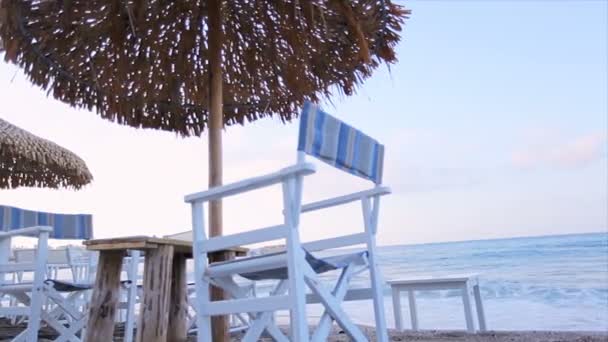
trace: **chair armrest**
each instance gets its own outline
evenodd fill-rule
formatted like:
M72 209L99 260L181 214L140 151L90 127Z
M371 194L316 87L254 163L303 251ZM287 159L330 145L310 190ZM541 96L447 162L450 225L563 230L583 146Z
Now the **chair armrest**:
M302 213L313 211L344 204L360 200L363 198L368 197L382 196L392 193L389 187L380 186L372 189L332 198L311 203L302 205L301 210Z
M0 238L16 236L31 236L38 235L43 232L49 232L49 233L53 231L53 227L43 226L36 226L32 227L28 227L19 229L11 230L7 232L0 232Z
M208 190L192 194L185 196L185 202L193 203L194 202L204 202L218 199L238 194L269 186L281 182L287 178L292 177L310 175L316 171L315 165L308 163L300 163L295 165L285 168L277 172L257 177L251 178L225 185L214 187Z

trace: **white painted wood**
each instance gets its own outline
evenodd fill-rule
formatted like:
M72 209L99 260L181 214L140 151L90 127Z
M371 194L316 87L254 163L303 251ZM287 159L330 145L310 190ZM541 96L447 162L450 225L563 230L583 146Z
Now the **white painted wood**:
M192 210L192 219L194 243L193 246L196 296L195 303L195 309L197 313L196 318L196 325L198 329L197 334L197 342L212 342L211 321L211 316L202 312L203 308L210 303L210 282L204 275L208 262L207 253L199 250L200 246L200 242L206 240L205 226L204 207L202 202L195 202L191 204Z
M367 245L369 264L371 286L373 293L373 301L377 342L388 342L388 331L386 323L385 315L383 291L383 280L379 268L377 259L375 235L378 215L378 211L375 207L379 205L379 197L373 198L374 202L374 208L371 207L372 204L369 198L366 197L362 199L362 207L364 224L368 239Z
M44 284L44 292L46 297L56 305L54 309L49 312L44 310L41 313L42 319L49 325L59 333L59 337L55 341L65 341L78 342L82 340L75 335L85 327L87 317L86 312L82 312L79 308L73 305L74 299L78 298L79 293L71 293L65 296L58 292L50 284ZM63 322L69 322L68 324Z
M316 170L315 164L305 163L301 163L285 168L277 172L257 177L247 179L230 184L214 187L208 190L192 194L185 196L185 201L189 202L204 201L202 202L210 201L238 194L280 183L289 178L313 174Z
M355 301L368 300L373 299L373 292L371 288L365 288L349 289L344 298L343 297L343 301ZM309 304L317 304L322 303L320 299L317 295L313 293L309 293L306 297L306 302Z
M0 235L0 265L8 264L11 256L11 236L4 236ZM5 278L10 275L9 272L4 272L0 270L0 286L6 283L10 283L12 281ZM17 275L12 274L15 276Z
M24 266L19 272L33 271L33 281L29 283L13 284L0 284L0 292L11 295L15 300L12 304L19 303L23 306L11 307L0 307L0 314L16 315L15 314L26 316L28 323L26 329L12 341L37 341L38 331L42 322L56 330L59 335L56 341L67 341L78 342L82 340L75 335L84 328L86 315L76 303L77 299L81 297L81 292L74 292L67 294L61 294L54 289L51 283L44 283L47 276L48 246L48 240L52 228L48 227L28 227L30 228L15 230L30 236L37 234L37 247L35 251L34 265L33 269L30 263L20 263L16 266ZM10 239L14 234L5 234L0 240ZM46 301L46 309L42 308Z
M251 272L255 272L279 267L283 267L287 265L287 254L280 254L256 258L248 258L241 260L237 260L226 263L216 264L211 264L206 272L206 275L213 278L230 276L238 273Z
M0 273L25 272L35 271L37 265L34 263L9 263L7 264L0 264Z
M34 237L39 236L40 233L45 232L49 233L53 231L53 227L43 226L32 226L34 227L29 227L11 230L7 232L4 231L0 232L0 239L5 237L22 236L32 236Z
M395 326L397 331L404 331L403 324L403 319L401 309L401 294L399 290L395 288L395 289L392 290L393 312L394 312Z
M274 311L267 311L262 313L254 320L241 341L246 342L254 342L258 340L266 327L270 324L274 324L273 319ZM283 295L288 289L288 284L286 280L281 280L275 289L271 292L271 296Z
M289 234L286 240L288 275L290 314L291 337L294 342L303 342L308 341L309 336L307 320L305 296L306 292L302 266L307 265L300 242L299 231L298 232L301 200L301 197L296 197L296 192L301 193L297 188L302 186L302 177L298 177L298 180L291 178L285 180L282 185L283 189L283 208L285 224L289 229Z
M256 298L238 299L215 301L208 303L206 307L201 308L198 312L200 314L213 316L217 315L230 314L244 312L261 312L270 311L285 310L290 308L289 302L290 297L286 295L284 296L275 296Z
M478 322L480 331L486 331L485 313L479 288L479 281L477 275L468 275L466 276L457 276L438 278L408 279L392 280L388 282L392 289L393 293L407 291L410 293L410 311L415 304L414 292L418 290L422 291L435 290L460 290L463 302L463 306L467 331L475 333L475 323L472 312L471 291L473 292L473 297L475 301ZM414 323L415 312L411 312L413 330L417 324L417 319Z
M404 291L409 289L422 290L430 291L441 290L451 290L458 289L462 286L462 282L445 282L436 284L431 283L422 285L409 284L411 285L397 285ZM395 284L391 286L396 286Z
M278 225L265 228L250 230L240 233L222 236L212 237L204 241L198 242L200 245L200 250L208 253L227 249L233 247L237 247L250 244L275 240L279 239L283 239L287 236L288 230L284 225Z
M408 300L410 315L411 324L412 330L417 331L419 330L418 316L417 312L417 308L415 296L415 290L409 290L408 293Z
M462 293L462 297L464 308L464 312L467 330L468 332L473 333L475 332L475 327L473 318L471 302L470 297L470 289L467 282L461 288Z
M53 229L47 226L46 229L40 229L37 243L36 268L34 275L30 307L31 312L29 316L27 329L28 333L27 342L34 342L38 340L38 332L40 325L43 300L43 291L46 269L46 264L48 249L48 243L49 233ZM21 229L22 232L29 228Z
M459 283L462 285L462 283L475 280L479 276L476 274L471 274L469 275L461 275L444 277L424 278L402 279L389 280L387 283L392 286L396 285L403 286L409 285L420 286L425 286L429 284L435 284L450 283L449 285L452 286L451 283Z
M309 264L305 263L304 268L306 272L305 280L309 288L318 295L325 309L336 321L342 328L347 335L353 340L357 342L367 342L367 339L361 331L351 320L343 310L340 305L340 301L335 298L318 280L316 274L312 269Z
M326 310L312 340L324 341L334 318L354 341L366 341L365 337L351 321L340 306L341 301L373 298L378 340L386 342L387 336L383 302L383 283L377 264L375 237L377 228L380 196L390 193L390 188L378 185L372 189L312 203L301 206L303 176L315 173L314 166L305 162L305 154L299 152L297 164L272 174L248 179L186 196L186 202L200 205L200 209L193 206L193 223L194 228L198 225L199 237L195 237L195 258L201 259L200 266L195 265L196 289L197 294L196 307L200 317L248 311L251 323L250 330L245 334L244 341L255 341L265 329L275 340L282 341L287 340L274 323L272 311L286 307L290 310L291 341L302 342L309 340L306 307L306 300L315 300L323 304ZM284 227L276 226L210 239L206 238L202 221L202 203L272 185L282 182L283 190L283 203ZM358 200L367 201L364 213L365 232L301 244L299 234L299 214L324 209L353 202ZM331 292L321 284L305 259L303 247L310 251L319 251L364 244L371 256L352 263L335 286ZM289 275L285 283L288 290L288 295L276 293L267 298L255 298L255 294L241 290L239 286L225 280L236 274L256 272L286 266ZM208 265L206 258L208 252L254 243L283 239L286 241L286 253L272 256L240 260ZM232 295L234 299L210 303L207 298L199 299L199 294L208 289L211 280ZM369 266L371 285L369 289L348 290L348 283L353 274L366 270ZM198 341L209 341L202 337L203 326L198 323ZM306 294L306 286L312 290L313 294ZM200 211L200 218L195 217L194 211Z
M302 205L301 213L304 213L318 210L341 205L357 201L367 197L368 198L386 195L391 193L391 188L382 186L378 186L371 189L341 196Z
M232 277L219 277L211 279L211 283L215 286L220 287L234 298L242 298L246 297L251 290L251 285L247 285L245 286L237 284Z
M134 338L135 321L135 303L136 305L138 286L137 287L138 279L138 271L140 259L140 251L136 250L131 250L131 258L128 267L128 279L132 282L127 290L127 308L124 335L124 342L132 342Z
M343 269L334 289L331 294L338 300L336 301L342 302L348 290L349 283L354 273L355 269L355 265L352 264ZM328 339L333 321L332 317L327 309L325 309L323 314L312 337L312 341L319 342L327 341Z
M329 238L305 243L302 245L307 251L311 252L324 250L358 245L367 243L367 233L357 233L354 234L332 238Z
M475 299L477 315L478 315L479 330L482 332L486 332L487 330L484 307L483 306L479 283L478 282L473 285L473 287L474 295Z

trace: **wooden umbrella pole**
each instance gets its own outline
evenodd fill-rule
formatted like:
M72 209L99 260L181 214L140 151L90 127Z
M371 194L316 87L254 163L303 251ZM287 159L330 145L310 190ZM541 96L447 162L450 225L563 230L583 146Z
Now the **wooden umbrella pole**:
M217 186L222 184L222 141L223 119L223 92L222 87L223 83L222 68L222 42L223 38L221 0L208 0L209 16L208 20L209 52L210 97L209 106L209 187ZM222 235L222 201L211 201L209 211L209 222L210 236ZM215 316L212 321L212 333L214 342L229 342L228 325L227 316ZM213 287L211 294L212 300L224 300L223 290ZM226 260L226 256L222 253L217 253L211 256L211 262Z

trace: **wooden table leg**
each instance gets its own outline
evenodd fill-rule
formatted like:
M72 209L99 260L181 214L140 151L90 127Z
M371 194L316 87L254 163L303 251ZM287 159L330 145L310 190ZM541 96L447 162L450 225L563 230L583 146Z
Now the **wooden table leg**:
M182 342L187 340L188 301L187 277L186 276L186 257L182 254L175 254L173 261L171 298L168 334L167 341L174 342Z
M229 325L228 316L213 316L212 319L213 341L229 341ZM230 260L235 258L235 252L229 251L220 251L209 254L209 261L210 263L223 261ZM225 300L225 295L223 290L212 285L211 292L211 301Z
M464 311L467 330L470 333L475 333L475 327L472 314L472 309L470 297L470 289L467 282L462 287L462 298L464 306Z
M114 327L115 321L116 307L119 300L120 282L120 277L122 262L124 251L102 251L100 254L95 284L90 305L88 322L86 332L86 341L91 342L105 342L113 340Z
M172 274L174 251L174 247L170 245L158 245L158 247L146 250L143 290L143 300L141 304L140 316L138 321L136 342L163 342L167 341L167 337L169 318L169 312Z
M416 303L415 294L415 290L411 289L408 292L408 298L410 314L412 329L414 331L418 331L419 329L419 324L418 320Z
M485 314L482 302L482 298L481 296L479 283L477 282L474 286L473 288L476 306L476 309L478 317L479 327L481 332L486 332L487 328L485 318Z
M403 320L401 310L401 292L397 285L392 288L393 310L396 330L400 332L403 331Z

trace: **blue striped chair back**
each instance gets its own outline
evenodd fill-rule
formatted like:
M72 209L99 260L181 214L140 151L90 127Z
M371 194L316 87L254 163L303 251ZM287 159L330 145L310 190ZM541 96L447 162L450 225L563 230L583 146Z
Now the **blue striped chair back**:
M310 102L306 102L302 111L300 119L298 150L315 157L337 168L371 181L381 185L382 179L384 152L384 146L370 137L321 110L319 106Z
M50 234L50 238L57 239L70 239L87 240L93 238L92 215L82 214L59 214L35 211L27 210L14 207L0 205L0 231L8 231L23 228L37 226L49 226L53 228L53 232Z

